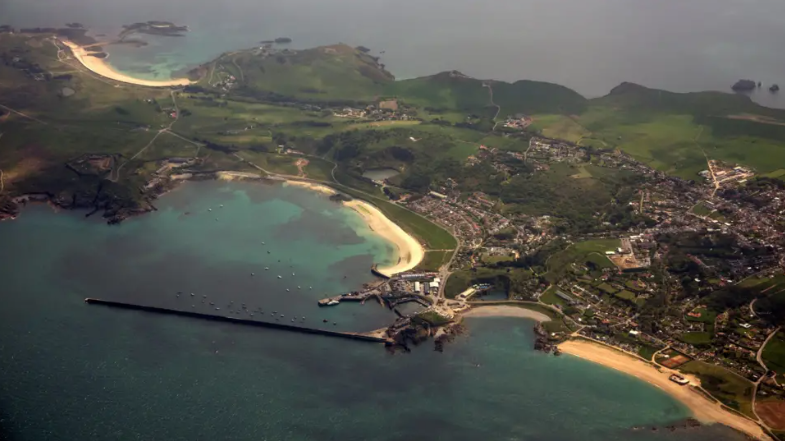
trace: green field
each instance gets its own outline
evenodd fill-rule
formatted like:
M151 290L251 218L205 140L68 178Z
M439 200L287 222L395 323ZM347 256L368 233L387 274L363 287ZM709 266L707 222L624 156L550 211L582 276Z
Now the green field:
M625 290L624 290L617 292L613 295L621 299L631 301L635 301L636 297L636 295L632 292Z
M701 381L702 387L730 408L737 410L746 415L755 418L752 412L751 399L753 386L751 382L718 366L714 366L695 360L693 360L679 367L680 370L686 373L697 375Z
M604 255L605 251L614 250L621 245L619 239L600 239L580 242L574 244L550 257L547 263L548 272L545 277L553 283L565 275L571 264L584 265L587 260L590 260L600 268L610 268L614 267L613 263Z
M767 344L763 352L762 357L764 362L768 368L775 371L780 376L785 375L785 331L779 331Z
M447 263L453 255L453 251L427 251L422 262L414 270L437 272L441 266Z
M583 138L590 135L590 132L580 125L574 117L562 115L534 115L532 124L530 128L541 133L543 136L554 139L561 139L576 143L580 143Z
M688 332L679 336L679 339L686 343L694 345L706 345L711 344L712 334L708 332Z
M568 302L555 294L558 289L554 286L551 286L541 295L540 300L544 303L552 305L558 305L562 307L568 306ZM565 293L568 296L572 297L572 295Z

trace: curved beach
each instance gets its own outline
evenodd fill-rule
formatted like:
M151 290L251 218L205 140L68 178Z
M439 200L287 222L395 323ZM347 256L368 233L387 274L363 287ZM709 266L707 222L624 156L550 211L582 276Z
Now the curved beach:
M425 251L420 243L387 217L373 205L357 199L349 201L344 201L343 205L357 212L364 220L372 231L394 244L398 251L399 260L396 264L377 267L377 271L388 276L413 269L423 260ZM333 188L313 182L294 180L287 180L285 185L295 186L330 195L337 193Z
M513 306L501 305L473 305L472 308L465 312L461 313L463 317L512 317L533 319L539 322L549 321L550 317L542 313L525 308Z
M355 199L355 200L343 202L343 205L356 211L366 222L371 229L377 234L383 237L394 244L397 248L399 258L397 263L390 265L377 267L378 272L387 276L391 276L395 274L413 269L423 260L425 251L420 243L407 233L399 226L386 217L384 214L371 204Z
M681 386L668 379L672 372L665 368L661 371L639 359L602 345L586 341L576 340L571 340L558 345L559 349L563 352L628 374L652 384L681 402L691 410L695 418L704 423L720 423L745 433L759 440L767 440L771 439L758 424L744 417L722 409L719 403L712 402L699 393L690 389L691 386ZM687 375L691 382L698 381Z
M135 78L124 74L117 71L103 59L92 56L91 57L86 49L68 40L59 40L70 49L74 56L85 68L98 75L112 80L141 86L152 87L162 87L185 86L193 82L187 79L155 80L147 80Z

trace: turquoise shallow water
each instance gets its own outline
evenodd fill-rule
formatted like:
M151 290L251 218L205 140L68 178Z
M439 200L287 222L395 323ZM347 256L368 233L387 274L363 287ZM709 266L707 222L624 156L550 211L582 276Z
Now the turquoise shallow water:
M441 440L740 440L744 438L718 426L691 430L633 431L632 426L661 426L687 417L687 409L656 389L635 379L576 358L547 356L532 350L531 321L511 318L468 319L469 331L438 354L429 343L416 348L409 354L389 354L379 345L91 306L82 302L87 295L188 309L191 300L175 297L176 289L204 294L217 303L245 301L306 318L315 326L326 316L342 329L372 329L392 320L391 314L374 305L319 309L314 300L324 293L349 289L369 280L368 262L389 255L386 243L347 226L358 219L322 196L299 189L236 183L201 182L188 184L159 200L159 211L112 228L75 212L54 214L45 206L28 207L17 221L0 224L0 439L19 440ZM260 276L260 265L294 266L297 276L314 284L314 292L284 293L291 280Z

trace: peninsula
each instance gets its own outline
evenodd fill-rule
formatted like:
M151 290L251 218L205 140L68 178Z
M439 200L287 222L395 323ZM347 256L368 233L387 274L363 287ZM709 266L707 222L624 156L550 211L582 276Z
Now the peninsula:
M0 158L0 214L11 218L28 202L43 201L65 209L79 208L102 214L110 223L155 210L155 198L188 179L267 179L334 193L398 249L398 263L374 268L381 280L361 290L322 300L323 307L376 297L388 309L410 301L423 306L375 334L398 350L432 338L440 349L459 333L463 315L513 314L537 320L537 348L574 354L647 380L689 405L699 420L722 422L760 439L785 433L781 410L785 404L785 335L785 226L780 218L785 206L785 111L759 106L743 95L717 92L678 94L623 82L602 98L588 99L565 87L546 82L481 80L454 71L397 81L377 56L341 44L302 50L281 49L270 45L228 52L192 70L189 81L143 82L111 72L105 62L57 32L35 29L28 32L0 32L0 130L5 153ZM662 372L676 372L692 384L665 383ZM368 170L391 170L386 178L369 177ZM627 353L640 358L639 363L625 359ZM484 300L490 292L503 299Z

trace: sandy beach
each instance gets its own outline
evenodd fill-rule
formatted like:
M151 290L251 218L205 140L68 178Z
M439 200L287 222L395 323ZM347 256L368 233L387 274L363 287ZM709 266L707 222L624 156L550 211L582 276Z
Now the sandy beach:
M62 43L69 47L75 58L87 69L100 76L117 81L137 85L151 87L162 87L183 86L191 84L192 80L184 79L158 80L147 80L134 78L116 71L103 59L95 57L89 55L89 52L82 47L74 43L67 40L61 40Z
M559 349L564 353L579 357L628 374L647 382L659 388L684 404L692 411L694 417L702 423L721 423L761 440L770 440L761 427L753 421L722 409L719 404L710 401L702 395L690 389L690 385L682 386L669 380L672 371L662 367L662 372L641 360L605 346L583 340L570 340L559 345ZM693 382L698 383L695 378L685 376Z
M287 180L285 185L290 186L295 186L305 188L314 191L329 195L332 195L337 193L335 190L325 185L318 184L310 182L294 180Z
M375 207L363 201L355 200L344 202L344 206L353 209L362 216L372 230L394 244L398 249L399 260L396 264L377 267L377 271L388 276L415 268L424 258L424 250L421 244L388 218L380 211Z
M478 306L474 305L472 308L462 314L463 317L513 317L534 319L539 322L549 321L551 319L548 316L542 313L525 308L513 306L499 305Z

